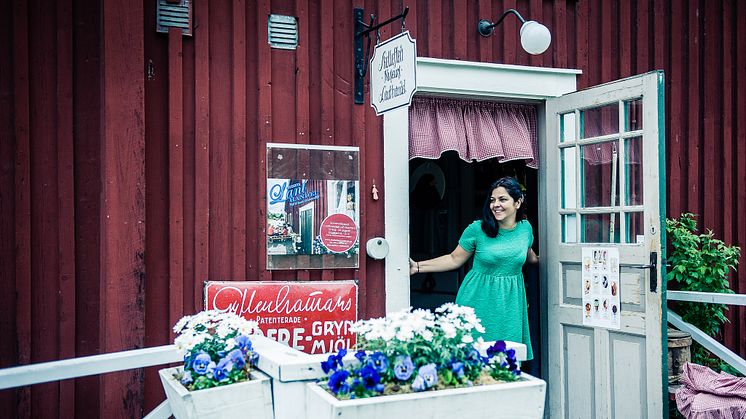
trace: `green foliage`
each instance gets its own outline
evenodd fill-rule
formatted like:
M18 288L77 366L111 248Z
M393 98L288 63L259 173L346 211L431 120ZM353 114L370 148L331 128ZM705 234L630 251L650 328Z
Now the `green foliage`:
M670 265L667 277L669 283L675 284L675 288L684 291L691 291L721 293L733 293L729 285L728 276L730 269L735 270L740 254L740 248L736 246L729 246L715 237L711 229L702 234L697 234L696 215L684 212L679 219L666 219L666 228L670 243L668 259ZM715 337L720 333L721 328L728 320L725 313L728 309L726 305L694 302L677 302L676 312L680 314L683 320L697 327L710 336ZM693 343L692 361L699 364L706 365L716 369L723 369L719 360L698 344Z

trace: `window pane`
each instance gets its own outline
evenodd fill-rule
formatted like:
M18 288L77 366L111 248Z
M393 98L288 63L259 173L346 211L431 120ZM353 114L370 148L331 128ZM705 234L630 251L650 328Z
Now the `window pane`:
M561 208L575 208L576 206L577 189L576 174L576 147L561 149L561 168L562 172L561 193Z
M644 214L641 212L637 212L633 213L629 213L625 214L626 220L626 233L625 242L632 244L644 244L645 235L644 222Z
M642 101L641 97L636 99L630 100L624 102L625 110L625 131L629 132L630 131L640 130L643 128L642 111Z
M560 116L560 142L576 141L575 135L576 131L575 122L575 112L570 112L572 113L567 113Z
M588 109L581 111L580 116L581 124L581 128L580 132L581 138L588 138L617 133L619 132L619 111L617 102L600 107Z
M618 179L618 154L617 141L587 145L581 147L582 165L582 171L581 178L582 184L581 207L613 206L618 205L619 184Z
M562 241L565 243L577 243L577 228L576 230L577 222L577 215L571 214L573 215L562 215Z
M619 243L620 234L619 236L618 214L589 214L581 216L581 241L584 243Z
M643 177L642 170L643 158L642 137L633 137L625 141L625 156L624 160L626 177L625 182L626 196L625 205L643 205Z

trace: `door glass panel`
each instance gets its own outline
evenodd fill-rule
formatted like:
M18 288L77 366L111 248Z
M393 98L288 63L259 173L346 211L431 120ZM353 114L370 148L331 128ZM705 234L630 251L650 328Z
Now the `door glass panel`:
M561 168L562 172L561 193L561 208L576 208L577 197L576 166L576 156L577 152L575 147L561 149Z
M601 107L586 109L580 112L580 119L581 125L580 138L588 138L612 134L619 133L619 112L618 103L613 103Z
M644 215L642 212L626 213L625 215L626 221L626 230L625 242L632 244L644 244L644 236L645 232L644 225Z
M626 140L625 145L625 156L624 160L625 168L625 196L625 205L643 205L643 175L642 170L643 160L642 137L634 137Z
M562 241L565 243L577 243L577 215L573 214L569 215L562 215Z
M643 128L642 111L642 101L641 97L636 99L628 100L624 102L625 114L625 132L640 130Z
M581 207L618 206L619 183L618 178L618 154L617 141L581 146L582 168Z
M619 243L619 223L618 214L591 214L581 215L581 241L584 243Z
M560 142L570 142L575 141L576 137L575 116L575 112L570 112L572 113L567 113L560 116Z

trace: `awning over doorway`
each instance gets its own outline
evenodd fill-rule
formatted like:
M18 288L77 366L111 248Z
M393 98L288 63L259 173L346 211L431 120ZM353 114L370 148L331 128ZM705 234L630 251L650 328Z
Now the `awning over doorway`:
M536 126L536 107L528 105L471 100L427 97L415 97L409 109L409 159L417 158L438 159L443 152L452 150L457 152L461 159L468 162L473 160L480 161L496 157L499 162L518 160L525 160L527 166L535 169L539 166Z

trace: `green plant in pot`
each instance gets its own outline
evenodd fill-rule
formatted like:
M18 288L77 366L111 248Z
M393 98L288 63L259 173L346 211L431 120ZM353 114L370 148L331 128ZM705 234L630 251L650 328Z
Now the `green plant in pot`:
M731 269L735 270L740 254L740 248L736 246L728 246L721 240L715 238L711 229L702 234L697 234L697 223L695 214L685 213L678 219L666 219L666 228L670 244L668 255L669 266L667 280L676 290L721 293L733 293L729 285L728 276ZM725 314L727 305L695 302L677 302L675 310L687 322L695 326L710 336L717 337L722 327L728 320ZM692 347L692 361L719 370L724 370L730 373L737 373L729 365L721 361L704 348L695 342Z

